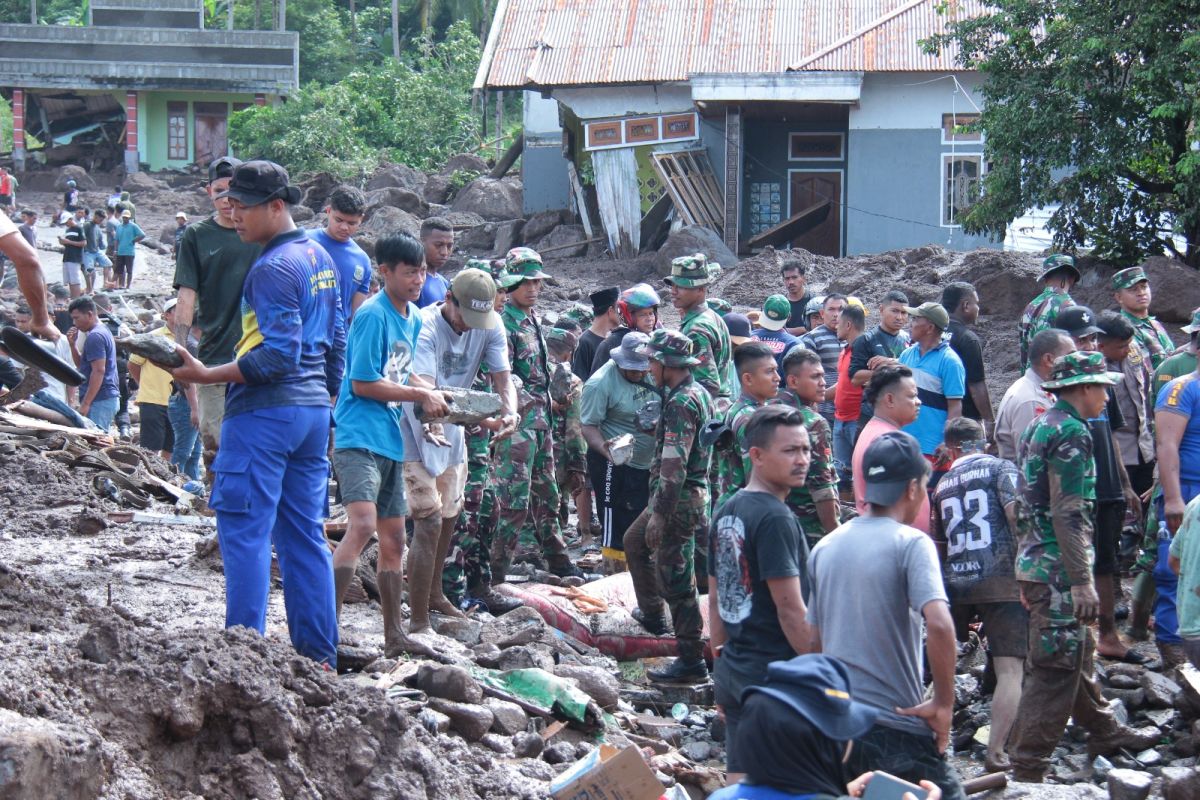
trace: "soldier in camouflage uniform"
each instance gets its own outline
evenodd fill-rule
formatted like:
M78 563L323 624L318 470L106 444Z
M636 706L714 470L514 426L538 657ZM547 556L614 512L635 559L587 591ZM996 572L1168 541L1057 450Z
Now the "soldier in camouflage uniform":
M723 320L707 303L708 286L719 271L719 265L709 265L703 254L674 258L671 267L671 274L663 280L669 284L672 303L681 315L681 331L695 344L695 356L701 361L694 371L695 381L708 391L721 412L732 403L734 389L729 380L729 366L732 356L732 346L727 328Z
M805 483L789 492L786 503L799 520L810 548L840 524L837 486L838 480L832 456L832 434L828 422L816 409L825 392L823 365L819 354L802 346L793 346L783 360L786 388L780 391L777 402L797 409L808 433L811 449L810 462Z
M1148 358L1152 369L1156 369L1175 351L1175 345L1165 329L1149 312L1152 295L1149 280L1142 267L1132 267L1115 272L1111 280L1114 297L1121 309L1121 315L1135 328L1134 342L1144 358Z
M662 415L656 430L657 448L650 470L651 480L649 505L625 533L624 546L640 613L634 615L652 632L663 633L666 628L665 612L669 607L680 656L664 670L647 670L647 676L654 681L706 680L708 673L703 657L702 626L697 590L694 549L698 546L697 533L708 528L710 451L699 444L700 434L713 415L713 400L692 376L700 362L689 339L679 331L659 329L638 352L650 358L651 375L665 393Z
M515 248L507 254L505 262L508 295L502 316L508 338L513 373L523 382L519 398L526 394L531 399L516 433L496 446L494 475L500 516L492 552L493 580L503 580L515 554L522 531L528 523L536 533L549 570L558 576L582 576L581 572L572 564L558 526L557 516L559 493L555 478L553 438L553 415L550 396L550 373L546 345L541 326L533 312L544 277L540 255L528 248Z
M558 327L547 330L546 337L549 353L555 372L551 388L555 424L554 435L555 478L558 486L566 491L560 500L558 515L560 526L567 523L567 494L576 499L576 508L580 508L579 495L585 488L587 442L582 435L581 404L583 381L570 370L570 363L578 342L575 331ZM555 393L561 393L562 397L555 397Z
M742 393L725 414L723 423L728 432L722 435L714 454L718 464L718 496L711 506L715 509L746 485L750 475L751 465L745 434L745 426L754 411L773 400L778 392L779 375L771 348L760 342L749 342L738 347L734 359Z
M1030 611L1029 640L1025 683L1010 744L1015 779L1040 783L1069 717L1089 731L1089 755L1109 754L1120 747L1148 748L1159 738L1157 729L1132 730L1118 724L1101 693L1094 674L1095 641L1090 625L1099 612L1099 600L1093 582L1093 525L1096 476L1092 437L1086 421L1103 413L1107 399L1107 388L1122 379L1120 373L1108 373L1101 353L1071 352L1056 360L1051 378L1042 387L1058 396L1057 403L1033 422L1022 435L1018 449L1018 468L1021 474L1016 571L1023 602Z
M1053 327L1058 314L1061 310L1075 304L1068 293L1081 276L1072 256L1057 254L1045 259L1039 281L1045 284L1044 290L1027 305L1018 324L1020 347L1020 363L1022 372L1028 368L1030 343L1039 332Z

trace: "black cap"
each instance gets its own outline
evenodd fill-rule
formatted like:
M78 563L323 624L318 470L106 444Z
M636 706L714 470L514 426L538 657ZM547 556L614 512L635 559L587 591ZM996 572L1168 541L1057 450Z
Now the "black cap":
M1092 310L1086 306L1076 305L1060 311L1053 323L1055 327L1065 331L1074 338L1081 338L1089 335L1103 333L1102 329L1095 325L1096 316Z
M722 318L725 323L731 337L735 337L749 339L752 335L752 331L750 321L745 315L731 311Z
M230 156L226 156L213 160L208 166L208 182L211 183L219 179L232 177L235 170L242 165L242 161L236 158Z
M257 160L241 164L234 171L228 188L217 197L229 197L249 206L259 205L274 199L281 199L290 204L298 203L301 197L300 189L289 185L289 176L285 168L271 161Z
M598 290L589 295L589 299L592 303L593 309L596 314L604 313L609 309L614 306L619 298L620 292L619 287L611 287Z
M912 480L921 478L928 471L928 463L922 454L918 441L911 435L903 431L891 431L881 435L869 445L863 457L862 466L865 485L864 498L869 503L884 506L891 506L899 500Z

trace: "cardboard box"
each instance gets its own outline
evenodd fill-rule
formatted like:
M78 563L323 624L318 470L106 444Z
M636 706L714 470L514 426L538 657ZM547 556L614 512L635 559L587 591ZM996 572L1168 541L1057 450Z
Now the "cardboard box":
M662 786L642 757L638 749L633 746L620 750L609 745L602 745L555 779L550 786L551 796L556 800L658 800L664 791Z

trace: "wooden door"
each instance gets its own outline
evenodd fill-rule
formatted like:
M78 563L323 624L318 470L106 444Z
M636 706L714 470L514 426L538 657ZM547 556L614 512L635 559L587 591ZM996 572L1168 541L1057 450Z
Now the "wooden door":
M196 102L194 106L195 128L195 162L203 167L214 159L227 155L228 151L227 125L228 119L228 106L222 103L206 103Z
M828 214L822 222L793 240L792 244L815 254L837 257L841 257L841 227L842 173L838 171L805 171L790 173L790 198L789 217L828 201L830 205Z

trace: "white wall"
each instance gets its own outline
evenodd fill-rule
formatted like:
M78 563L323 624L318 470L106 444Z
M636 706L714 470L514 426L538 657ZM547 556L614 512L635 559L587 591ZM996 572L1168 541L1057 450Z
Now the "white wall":
M974 104L983 107L983 99L977 88L982 81L977 73L959 73L954 75L958 83L947 73L940 74L922 73L868 73L864 78L860 103L850 110L849 123L850 130L888 129L893 130L934 129L941 128L941 114L955 112L976 114ZM969 98L963 90L972 93Z
M689 112L694 110L690 86L686 84L644 85L622 87L606 87L575 89L557 89L553 91L553 97L571 109L579 118L584 120L626 116Z
M552 98L542 96L540 92L525 91L523 99L523 126L526 134L554 134L561 131L558 113L558 102Z

